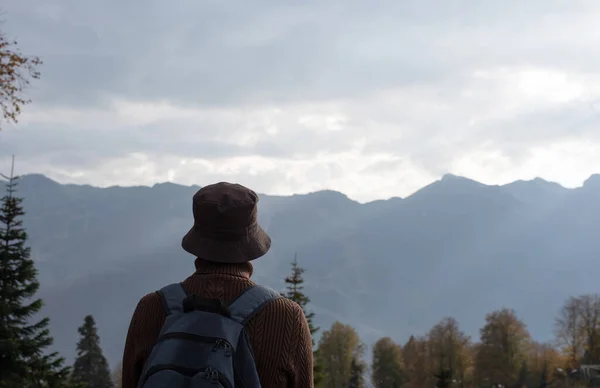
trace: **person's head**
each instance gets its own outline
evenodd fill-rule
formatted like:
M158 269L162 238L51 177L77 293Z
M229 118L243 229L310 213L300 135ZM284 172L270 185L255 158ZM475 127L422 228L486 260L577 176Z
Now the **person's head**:
M271 239L263 229L257 223L257 206L259 198L255 192L241 185L224 182L220 182L202 188L193 196L193 209L194 225L182 239L182 246L185 251L197 257L210 262L231 264L252 261L266 254L271 247Z

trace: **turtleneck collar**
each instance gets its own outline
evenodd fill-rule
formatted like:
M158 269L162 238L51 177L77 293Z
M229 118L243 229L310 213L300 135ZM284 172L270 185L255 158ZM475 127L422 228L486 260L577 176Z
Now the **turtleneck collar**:
M253 267L252 263L248 262L235 264L230 264L216 263L207 261L200 258L195 259L196 274L220 274L241 277L246 278L250 278L253 273Z

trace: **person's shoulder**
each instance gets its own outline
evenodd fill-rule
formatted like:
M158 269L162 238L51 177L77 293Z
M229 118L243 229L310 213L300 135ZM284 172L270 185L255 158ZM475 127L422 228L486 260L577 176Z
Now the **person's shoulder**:
M139 300L138 305L154 305L158 303L162 304L162 297L160 294L160 292L174 285L175 284L170 284L162 287L146 294Z
M268 315L275 316L281 319L284 319L289 322L292 321L296 321L300 318L304 318L304 313L301 307L295 302L285 297L280 297L267 304L265 311Z
M140 303L144 303L151 302L155 301L160 300L160 297L156 291L154 291L146 294L140 299Z
M141 310L141 311L155 308L159 305L162 306L162 302L160 298L160 297L156 291L148 293L141 298L140 299L137 304L136 310Z

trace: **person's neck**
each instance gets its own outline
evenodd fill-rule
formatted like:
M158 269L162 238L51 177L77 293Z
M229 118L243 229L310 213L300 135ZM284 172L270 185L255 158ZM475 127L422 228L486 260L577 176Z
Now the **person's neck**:
M196 274L219 274L235 276L246 278L250 278L253 273L253 267L252 263L248 262L232 264L219 263L207 261L200 258L195 259Z

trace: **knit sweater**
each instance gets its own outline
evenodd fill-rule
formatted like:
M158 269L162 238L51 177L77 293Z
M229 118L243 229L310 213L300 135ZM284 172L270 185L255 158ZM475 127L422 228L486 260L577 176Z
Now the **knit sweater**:
M285 298L280 298L268 304L248 321L246 327L254 354L259 377L263 388L313 388L313 364L312 341L307 321L299 305ZM136 388L145 362L157 340L162 325L165 319L165 312L159 296L154 292L146 295L140 300L133 314L126 339L122 368L122 388ZM218 299L225 301L233 300L247 288L255 284L250 278L253 270L252 263L234 264L216 264L197 259L195 263L196 271L182 283L184 287L189 293L196 294L203 298Z

